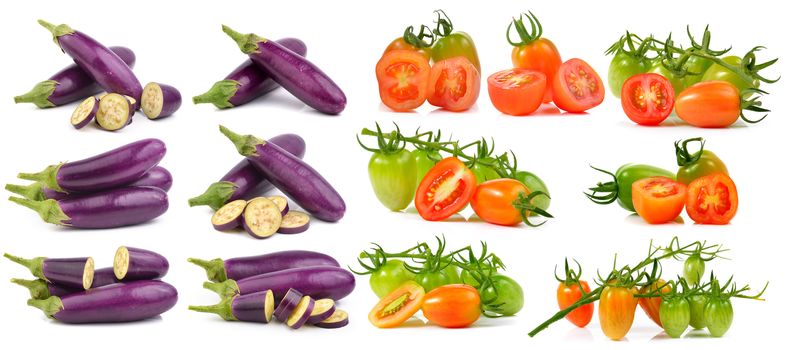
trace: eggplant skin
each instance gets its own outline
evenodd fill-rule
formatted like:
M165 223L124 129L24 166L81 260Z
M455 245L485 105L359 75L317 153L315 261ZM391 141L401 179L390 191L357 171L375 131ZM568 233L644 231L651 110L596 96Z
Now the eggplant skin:
M294 289L315 299L322 299L327 298L335 300L339 300L350 294L355 289L355 278L352 273L343 268L328 266L319 266L315 267L306 267L284 270L250 277L236 281L240 295L250 294L271 289L277 301L283 298L290 288Z
M167 211L169 205L167 193L159 188L151 187L127 187L101 192L72 199L62 200L58 202L62 211L70 219L61 223L76 228L88 228L92 229L121 227L143 223L158 217Z
M333 258L325 254L317 252L300 250L290 250L261 255L245 257L233 258L225 260L224 265L228 279L237 280L253 276L295 268L315 266L325 266L340 267L339 263Z
M172 186L173 181L172 176L166 168L158 166L156 166L150 170L141 178L127 185L126 187L153 187L160 188L167 193ZM78 198L91 193L64 193L53 190L46 187L42 187L41 190L44 199L62 200L72 198Z
M62 310L54 314L54 318L61 322L78 324L85 323L111 323L139 321L157 316L171 309L176 303L178 299L178 291L166 282L146 280L114 284L75 294L68 295L61 298Z
M255 99L281 86L274 82L268 74L261 70L257 64L248 59L231 72L225 79L235 81L239 84L235 94L227 101L234 106L239 106ZM306 56L307 48L304 42L295 38L284 38L277 40L278 43L301 56Z
M227 201L228 202L239 199L250 199L270 190L273 186L262 173L257 170L255 166L247 159L243 159L220 180L233 183L238 186L234 193ZM268 140L296 157L301 158L305 155L306 145L304 139L298 135L294 134L281 134Z

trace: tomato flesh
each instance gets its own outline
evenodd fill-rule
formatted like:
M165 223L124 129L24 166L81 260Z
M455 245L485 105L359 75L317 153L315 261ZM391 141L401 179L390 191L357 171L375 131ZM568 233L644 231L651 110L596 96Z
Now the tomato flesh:
M465 207L473 195L476 185L476 178L472 171L459 159L451 157L442 160L432 168L422 180L417 190L414 203L419 213L425 220L432 221L444 220Z
M635 181L632 186L632 201L637 214L650 224L660 224L672 221L678 217L682 211L686 200L686 186L665 177L651 177Z
M381 101L392 110L401 112L415 109L423 104L427 96L427 83L430 73L430 66L425 57L420 52L409 50L393 50L385 53L381 58L376 67L376 71Z
M717 224L721 225L729 223L737 212L738 206L738 197L736 185L729 176L723 173L716 173L699 178L691 183L688 190L686 205L686 210L690 218L699 224Z
M605 91L602 81L596 71L590 67L587 63L582 60L574 58L569 60L562 65L557 72L553 80L553 100L557 107L568 112L575 113L583 112L602 103L605 95Z
M481 302L479 292L474 288L470 286L462 284L448 284L435 289L425 295L423 304L421 308L424 316L431 322L443 327L450 328L460 328L467 327L477 321L481 314L480 306Z
M435 106L441 107L447 110L457 112L469 109L476 101L478 97L480 88L480 74L473 64L465 57L460 56L436 62L432 67L430 72L428 98L429 103Z
M379 328L392 328L400 325L416 313L421 307L425 293L423 288L414 281L408 281L381 299L375 307L370 312L368 316L369 321L375 326Z
M520 68L515 68L498 72L493 74L488 77L488 91L491 101L496 109L505 114L517 116L521 116L530 114L537 110L543 101L546 90L546 76L541 72Z
M634 76L630 78L623 84L621 101L623 109L626 114L631 120L640 125L657 125L664 121L672 112L674 105L674 91L669 80L662 76L654 73L647 73Z

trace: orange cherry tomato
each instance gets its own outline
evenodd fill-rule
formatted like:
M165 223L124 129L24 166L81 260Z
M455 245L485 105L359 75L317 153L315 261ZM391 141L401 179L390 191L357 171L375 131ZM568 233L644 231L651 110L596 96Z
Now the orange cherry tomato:
M603 332L609 339L616 340L622 339L629 331L633 324L638 298L633 298L637 291L635 288L605 286L601 292L598 308L599 314L599 321Z
M428 92L427 98L430 104L455 112L464 111L468 109L474 105L479 95L481 82L480 73L472 63L466 58L461 56L445 59L435 63L432 67L430 72Z
M730 83L723 81L708 81L695 84L681 92L677 97L675 103L675 111L681 119L694 126L706 128L722 128L733 124L740 116L742 111L741 102L741 95L738 89Z
M591 292L589 285L586 281L579 280L578 283L572 282L560 282L560 283L557 289L557 299L560 310L566 309L581 299L583 295ZM594 303L590 303L578 307L564 317L578 327L584 327L589 324L592 318L594 310Z
M672 221L678 217L682 211L686 201L686 185L676 182L668 177L651 177L635 181L632 185L632 201L637 214L650 224L660 224Z
M736 186L732 179L726 174L722 173L717 173L698 178L689 184L686 202L686 210L689 217L697 223L704 224L716 224L721 225L729 223L736 214L738 207L738 195Z
M469 202L476 188L476 175L461 161L453 156L442 160L432 167L419 184L414 200L414 204L421 217L429 221L438 221L446 219L464 208Z
M529 69L543 73L547 77L554 77L562 64L561 57L555 45L549 40L545 38L540 38L523 45L514 47L512 53L512 60L514 67ZM546 82L546 89L544 90L542 102L547 104L553 100L553 92L552 83L549 78Z
M480 304L481 302L479 292L474 288L468 285L460 284L450 284L438 287L427 293L424 298L424 302L421 308L424 316L430 321L440 326L448 328L461 328L469 326L479 319L481 313Z
M662 299L661 297L654 297L650 298L639 298L639 304L647 316L660 327L663 327L660 320L660 306ZM665 285L666 283L662 278L651 284L643 287L639 289L639 294L647 294L660 292L662 294L670 293L672 290L671 286Z
M427 97L427 83L429 79L431 69L427 60L421 53L413 50L393 50L385 53L377 63L376 71L381 101L390 108L397 112L409 111L422 105Z
M513 204L518 198L521 193L527 196L531 192L524 184L517 180L508 178L501 178L483 182L476 188L471 199L471 206L479 218L489 223L508 226L513 226L523 222L523 217L518 209ZM526 212L526 217L530 214Z
M408 281L381 299L375 307L370 312L368 316L370 323L379 328L392 328L401 325L418 311L421 307L425 293L423 288L417 283L413 281Z
M393 40L387 47L384 51L383 55L391 51L398 50L406 50L415 51L421 54L429 61L431 56L431 51L430 47L418 47L411 44L405 41L404 37L400 37Z
M563 63L552 80L553 94L553 101L556 106L565 111L573 113L580 113L601 104L605 95L605 91L602 81L596 71L589 66L586 62L580 59L574 58Z
M541 72L520 68L511 69L500 71L489 76L487 80L488 84L488 91L491 101L496 108L503 113L516 116L522 116L530 114L537 110L542 103L546 88L546 76Z

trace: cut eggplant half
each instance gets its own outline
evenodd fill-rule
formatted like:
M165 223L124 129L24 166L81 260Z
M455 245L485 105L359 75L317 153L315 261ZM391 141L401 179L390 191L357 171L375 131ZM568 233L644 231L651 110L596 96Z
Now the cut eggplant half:
M129 124L135 111L134 108L134 99L115 93L111 93L102 97L99 101L99 107L96 116L96 122L103 129L111 131L119 130Z
M177 89L169 85L152 82L146 85L143 89L141 100L141 108L146 116L151 120L167 117L174 113L181 105L182 100L181 95Z
M92 96L87 98L80 103L72 114L70 120L72 126L76 129L80 129L84 127L92 121L95 117L97 113L99 106L99 100L95 97Z
M83 290L89 290L93 283L95 272L95 266L93 258L90 257L86 259L83 274Z
M272 319L274 313L275 305L274 295L272 291L270 290L269 290L265 292L264 313L265 319L268 324Z
M297 211L290 211L285 215L283 217L280 226L277 231L278 233L287 234L293 234L300 233L305 231L309 228L310 220L310 216L305 213Z
M250 235L255 238L261 239L269 237L276 233L281 225L282 221L282 217L281 212L277 205L267 198L261 197L250 200L244 210L243 219L243 226Z
M280 208L282 216L288 214L289 210L288 202L286 198L281 196L270 196L266 198L272 201Z
M299 291L290 288L284 296L274 311L274 315L277 320L284 322L288 319L301 300L303 296Z
M315 305L315 301L309 296L303 296L300 301L291 314L285 323L293 329L298 329L302 327L307 321L309 319Z
M235 200L224 205L215 212L211 218L211 221L214 228L219 231L225 231L234 229L238 227L242 224L242 216L248 203L244 200Z
M334 300L330 299L320 299L315 301L313 309L307 323L311 324L315 324L323 321L327 319L333 315L336 309Z
M329 318L313 325L317 326L315 327L332 329L335 328L340 328L346 326L348 323L348 315L345 311L337 309Z
M169 269L169 262L165 257L158 253L149 250L125 246L122 246L117 249L114 259L113 270L115 277L119 280L127 281L138 280L150 280L159 279L165 276Z

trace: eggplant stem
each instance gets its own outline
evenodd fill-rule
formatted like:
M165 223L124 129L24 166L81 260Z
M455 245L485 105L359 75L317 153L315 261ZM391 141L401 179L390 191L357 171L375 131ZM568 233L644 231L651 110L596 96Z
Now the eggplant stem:
M258 36L252 33L247 34L243 34L239 32L235 31L226 25L222 25L222 30L230 37L236 42L242 52L246 54L250 54L258 51L258 44L263 43L267 41L267 39Z
M57 106L47 99L52 95L59 82L52 80L45 80L37 84L28 92L22 95L16 96L14 98L14 103L32 103L40 108L47 108L53 107Z
M9 197L9 200L20 205L24 206L37 212L43 221L57 225L67 225L71 218L64 213L56 200L50 199L39 201L34 201L29 199L17 197Z
M56 314L64 309L63 304L60 298L56 296L53 296L43 300L30 299L27 301L27 305L37 308L43 311L46 316L52 318Z
M44 170L37 173L20 173L16 176L20 179L32 181L41 182L45 186L51 189L61 192L67 192L62 189L58 183L57 179L57 175L60 169L65 163L59 163L61 164L47 166Z
M265 141L252 135L241 135L233 132L227 128L220 124L219 128L221 133L231 140L238 152L242 155L246 157L256 155L256 146L261 144L265 144Z
M43 262L47 259L44 257L36 257L31 259L27 259L9 254L4 252L3 256L11 261L23 266L27 268L35 277L40 278L46 281L47 279L43 273Z
M229 100L232 97L237 93L240 83L233 80L222 80L215 83L208 91L203 94L195 96L192 100L194 104L207 103L211 103L218 108L223 109L235 107Z
M8 191L23 197L27 199L38 201L45 200L44 194L42 190L43 185L39 182L35 182L31 184L26 186L11 184L6 184L5 189Z
M239 320L233 315L232 307L232 303L234 299L233 297L231 298L227 298L223 300L219 303L214 305L200 306L194 306L192 305L188 307L189 310L199 312L216 314L225 320L230 321L235 321Z
M49 290L45 281L40 279L32 280L21 279L13 278L9 282L19 285L28 289L32 298L35 299L40 300L48 298L51 296Z
M235 280L227 280L222 282L205 282L203 285L204 288L212 291L216 293L223 298L230 298L234 296L239 294L239 288Z
M192 207L202 205L206 205L215 210L217 210L226 204L226 203L234 193L238 187L236 184L228 181L219 181L221 182L216 182L210 185L204 193L188 200L189 207Z
M222 259L218 258L210 260L206 260L195 258L189 258L187 261L205 269L208 279L214 282L222 282L228 280L227 275L225 269L224 261Z

